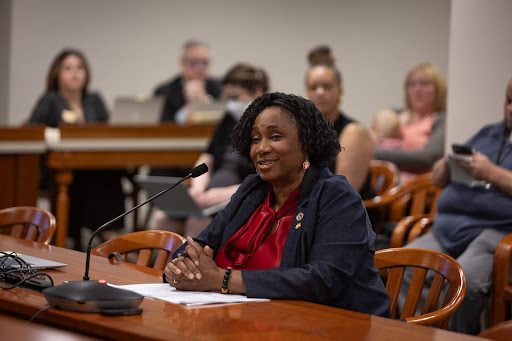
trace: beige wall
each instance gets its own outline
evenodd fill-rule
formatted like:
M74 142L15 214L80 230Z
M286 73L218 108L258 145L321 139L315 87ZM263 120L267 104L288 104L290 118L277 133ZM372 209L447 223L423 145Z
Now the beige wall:
M8 105L9 83L9 59L10 45L11 7L11 0L1 0L0 5L0 76L0 124L7 124L8 120Z
M512 24L512 1L505 0L482 1L478 0L452 0L449 64L449 86L446 149L450 147L452 143L463 142L485 125L503 119L503 107L505 96L505 88L508 81L512 76L512 46L511 42Z
M414 64L428 60L438 64L443 72L447 73L450 3L446 0L330 0L265 0L259 1L211 0L152 0L148 1L130 0L24 0L13 1L12 12L11 76L9 80L9 123L18 124L27 118L37 98L43 91L45 74L53 57L61 48L69 46L78 47L86 53L92 68L92 88L101 91L111 109L115 96L151 92L155 86L178 72L178 62L182 41L192 37L197 37L209 42L213 49L212 74L221 76L232 63L246 61L265 67L271 76L273 90L304 95L303 79L306 68L306 52L315 45L322 43L330 44L334 50L344 77L346 92L342 108L350 115L367 124L378 108L402 105L402 83L405 72Z

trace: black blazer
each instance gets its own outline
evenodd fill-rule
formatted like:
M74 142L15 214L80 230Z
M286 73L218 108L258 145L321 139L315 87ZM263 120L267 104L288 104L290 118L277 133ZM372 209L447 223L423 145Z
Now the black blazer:
M335 176L326 168L311 167L307 171L302 182L295 217L289 230L283 251L280 267L261 270L243 270L242 275L248 297L303 300L375 315L390 317L390 306L389 299L377 270L374 267L374 246L375 236L360 197L344 176ZM195 240L203 245L210 245L216 255L222 247L237 230L242 227L255 210L260 205L271 186L256 174L248 177L233 196L228 206L217 215L212 222ZM303 219L297 220L298 212L303 212ZM184 245L174 255L184 252Z
M50 91L41 96L33 110L29 122L31 124L44 124L53 127L58 127L59 124L63 122L62 117L62 112L65 110L71 110L69 106L59 93L54 91ZM82 98L82 103L84 118L86 122L104 122L108 120L109 115L102 99L98 93L85 93Z

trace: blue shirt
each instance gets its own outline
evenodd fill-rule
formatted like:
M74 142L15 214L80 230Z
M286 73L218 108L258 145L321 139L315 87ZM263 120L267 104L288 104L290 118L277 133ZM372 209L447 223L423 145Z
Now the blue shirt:
M443 247L453 256L458 257L475 238L485 229L490 228L508 232L512 232L512 197L493 187L486 189L478 187L474 188L451 182L442 192L437 203L438 214L434 221L432 231ZM512 144L509 138L504 120L502 122L486 126L466 142L466 145L487 156L491 162L512 171Z

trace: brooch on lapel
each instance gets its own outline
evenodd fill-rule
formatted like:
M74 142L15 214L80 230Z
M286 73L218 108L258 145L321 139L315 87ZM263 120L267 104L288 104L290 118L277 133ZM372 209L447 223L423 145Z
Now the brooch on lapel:
M304 215L304 214L303 212L299 212L296 217L297 222L298 221L301 221L303 219Z

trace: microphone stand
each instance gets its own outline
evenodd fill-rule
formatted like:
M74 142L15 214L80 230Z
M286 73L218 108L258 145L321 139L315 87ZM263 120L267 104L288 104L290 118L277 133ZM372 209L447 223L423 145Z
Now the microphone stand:
M88 242L86 255L85 274L82 281L74 281L47 288L42 291L49 305L64 310L91 313L100 312L111 315L120 314L124 315L129 314L140 314L142 310L136 309L145 297L137 293L122 289L112 287L96 281L89 281L89 274L90 258L92 241L97 234L128 214L167 192L191 177L194 178L203 174L208 171L208 166L204 163L190 170L189 174L172 186L156 194L145 201L104 224L94 231Z
M120 219L124 217L130 213L167 192L180 184L184 181L194 176L191 171L188 175L183 178L178 182L169 188L165 189L151 197L142 203L125 212L119 216L107 222L94 231L90 238L88 242L86 253L86 258L85 273L83 278L84 282L89 280L89 276L90 258L92 241L96 235Z

